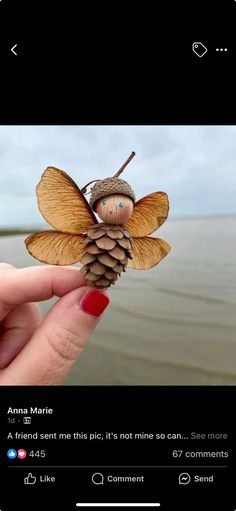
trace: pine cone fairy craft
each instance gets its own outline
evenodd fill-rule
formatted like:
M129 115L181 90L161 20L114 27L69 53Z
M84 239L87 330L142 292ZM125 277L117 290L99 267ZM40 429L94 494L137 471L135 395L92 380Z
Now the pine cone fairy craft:
M81 271L85 273L87 284L92 287L101 288L106 288L115 283L121 273L126 271L126 267L136 269L148 269L156 265L168 254L170 247L166 241L148 236L164 223L168 215L169 206L168 197L165 192L155 192L142 198L136 202L135 195L130 185L118 177L134 156L133 151L130 156L114 176L101 180L94 180L80 190L74 181L63 171L53 167L48 167L43 174L36 190L39 209L45 219L55 230L45 231L30 235L25 241L28 252L39 261L49 264L62 265L68 265L80 262L82 266ZM87 187L94 182L89 203L85 197ZM94 212L98 215L102 222L97 221Z

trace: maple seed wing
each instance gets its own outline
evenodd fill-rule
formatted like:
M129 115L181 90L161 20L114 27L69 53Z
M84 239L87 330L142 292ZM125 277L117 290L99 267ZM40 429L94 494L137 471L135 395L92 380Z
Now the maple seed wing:
M96 217L78 186L70 177L67 173L59 169L52 167L47 167L41 177L41 179L36 188L39 210L47 222L56 230L69 233L74 233L85 232L87 228L97 223Z
M134 208L133 213L131 217L128 221L124 223L124 227L128 229L132 237L140 237L147 236L151 234L161 226L165 221L168 215L169 207L168 195L164 192L155 192L142 198L134 204Z
M44 263L55 265L70 265L79 262L85 251L85 240L86 236L82 234L75 235L53 231L45 231L33 234L32 234L26 238L25 243L28 252L36 259Z
M171 248L169 244L165 241L158 238L144 237L142 238L134 238L132 241L132 253L133 259L129 259L128 264L128 268L138 269L142 270L151 268L156 265L167 255Z

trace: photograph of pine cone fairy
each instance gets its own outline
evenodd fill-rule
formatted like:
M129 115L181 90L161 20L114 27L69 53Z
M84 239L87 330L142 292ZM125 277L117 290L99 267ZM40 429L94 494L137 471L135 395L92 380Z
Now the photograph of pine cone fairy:
M63 385L231 385L236 383L236 263L235 140L236 126L0 126L0 262L19 268L56 266L76 268L82 273L87 289L108 293L110 300L109 306L86 344L81 355L72 365L64 381ZM39 303L42 320L60 298L54 296ZM0 340L0 373L3 366ZM0 318L0 325L3 329L7 320ZM2 340L2 346L6 349L6 337Z
M81 272L85 274L87 285L93 287L102 289L107 288L114 284L122 272L126 271L126 267L142 270L148 269L156 265L168 254L170 247L165 241L158 238L147 237L162 225L167 217L169 209L168 195L164 192L155 192L145 196L136 202L134 192L127 182L118 177L135 155L134 150L129 157L113 177L93 181L81 189L76 184L65 171L52 167L48 167L43 174L39 183L36 188L39 209L44 217L57 230L45 231L30 235L25 241L27 249L32 256L44 263L59 265L67 265L79 262L83 264ZM87 186L94 182L89 203L84 199L87 193ZM98 222L93 212L97 213L102 222Z

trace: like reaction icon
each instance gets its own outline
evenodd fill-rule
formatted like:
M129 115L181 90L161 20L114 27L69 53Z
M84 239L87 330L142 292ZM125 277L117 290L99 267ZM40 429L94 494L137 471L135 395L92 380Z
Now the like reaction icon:
M14 449L10 449L7 451L7 455L9 459L13 459L16 458L17 454L17 451Z
M28 473L28 474L24 479L24 484L27 485L34 485L36 482L36 477L31 474L33 473Z

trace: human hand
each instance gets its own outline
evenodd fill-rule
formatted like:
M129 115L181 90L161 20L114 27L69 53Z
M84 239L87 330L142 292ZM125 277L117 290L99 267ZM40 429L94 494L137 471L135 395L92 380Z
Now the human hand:
M89 338L99 321L101 315L109 302L109 297L103 290L93 289L86 287L85 276L75 267L40 266L18 269L8 264L0 263L0 385L53 385L61 383L73 364L79 356ZM49 299L55 295L60 298L49 311L42 321L41 317L38 302Z

